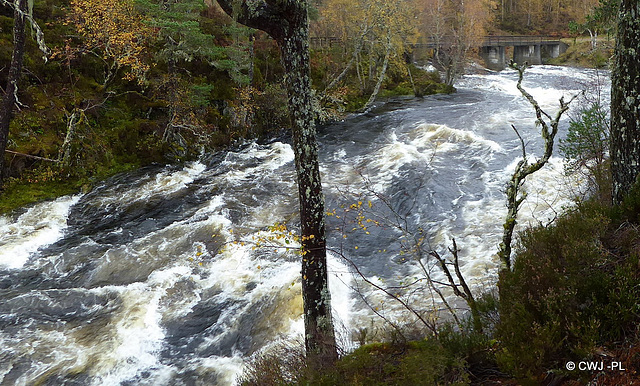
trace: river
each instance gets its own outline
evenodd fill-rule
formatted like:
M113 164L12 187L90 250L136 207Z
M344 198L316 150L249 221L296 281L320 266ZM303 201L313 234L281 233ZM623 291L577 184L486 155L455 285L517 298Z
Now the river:
M284 140L263 144L252 143L180 166L152 166L111 178L89 192L39 204L0 218L0 385L230 385L246 357L281 338L297 337L303 332L299 256L288 249L296 242L268 228L279 222L295 230L297 204L292 149ZM383 285L404 283L421 277L420 267L410 255L401 251L409 236L423 235L427 246L445 255L453 237L460 248L461 269L477 294L495 287L498 264L496 253L506 212L503 189L521 154L520 142L510 126L518 127L531 155L540 154L542 147L532 108L516 88L517 73L508 69L499 73L464 76L456 94L394 99L367 113L319 129L320 159L328 211L336 212L328 218L330 284L335 316L344 348L356 346L349 333L383 324L363 299L390 319L402 323L412 321L403 309L354 275L349 260L371 281ZM562 158L556 153L548 165L531 179L519 224L545 223L570 204L581 184L564 176ZM592 70L537 65L526 72L524 85L548 112L555 113L561 94L567 98L584 90L592 94L599 77L607 104L609 80ZM438 309L443 306L425 289L403 294L419 310ZM442 274L434 268L433 278L443 280ZM569 124L563 119L561 137ZM255 241L271 245L255 248Z

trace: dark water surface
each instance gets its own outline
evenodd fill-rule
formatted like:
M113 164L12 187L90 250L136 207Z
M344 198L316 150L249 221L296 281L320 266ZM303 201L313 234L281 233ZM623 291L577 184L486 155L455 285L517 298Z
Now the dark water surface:
M154 166L112 178L88 194L67 197L34 206L0 222L0 385L231 385L245 357L281 338L302 333L298 256L284 248L291 245L267 227L283 222L295 230L297 204L292 151L287 143L275 142L265 145L253 144L182 166ZM403 230L416 235L421 230L430 246L443 253L454 236L461 248L462 270L478 292L495 284L497 263L495 255L505 212L502 189L521 156L520 143L510 126L518 127L530 152L539 154L541 147L532 109L516 89L516 73L507 71L496 74L464 77L456 94L394 100L369 113L321 128L319 138L327 209L342 217L329 216L331 287L336 317L345 332L380 322L354 291L357 286L368 301L392 318L406 318L398 307L353 276L341 254L355 262L369 279L381 283L394 283L421 277L419 266L399 251L407 236L392 225L401 223ZM533 179L520 223L544 222L569 201L578 184L563 178L563 161L557 156ZM596 75L592 70L539 66L527 72L525 85L545 109L556 111L560 94L570 96L586 88L592 90ZM378 218L382 226L365 223L366 230L353 222L357 208L345 213L341 206L359 205L369 218ZM254 248L252 242L273 238L282 247ZM420 299L424 307L439 307L421 292Z

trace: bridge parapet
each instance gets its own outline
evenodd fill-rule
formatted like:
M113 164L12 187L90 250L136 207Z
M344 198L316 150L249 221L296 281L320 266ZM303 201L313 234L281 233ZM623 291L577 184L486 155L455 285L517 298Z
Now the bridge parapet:
M519 46L536 45L557 44L561 41L557 38L549 36L515 36L485 36L483 40L482 46L492 47L501 46Z
M541 64L543 58L548 57L555 58L565 51L567 46L556 37L539 35L535 36L504 35L486 36L478 40L476 45L488 68L499 70L506 68L508 47L513 47L513 60L520 63L526 61L532 64ZM454 40L452 36L444 36L437 38L429 38L421 43L411 45L414 61L417 51L419 56L431 55L441 47L445 47ZM328 36L329 37L310 37L311 48L322 49L330 47L344 45L345 41L341 38Z
M499 70L504 69L507 61L505 51L506 47L513 47L513 60L519 63L528 62L531 64L542 64L544 57L556 58L568 47L557 38L548 36L487 36L484 39L480 52L489 68Z

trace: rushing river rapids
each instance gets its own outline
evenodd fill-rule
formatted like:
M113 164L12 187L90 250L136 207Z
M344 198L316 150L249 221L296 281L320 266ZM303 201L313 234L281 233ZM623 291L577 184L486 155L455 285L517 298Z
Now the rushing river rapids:
M0 220L0 385L231 385L245 358L279 338L302 334L299 257L285 248L254 248L250 240L267 240L275 235L267 227L282 222L295 229L297 204L292 149L287 143L275 142L265 145L253 144L182 166L151 167L112 178L85 195L70 196L33 206ZM367 216L402 218L406 232L425 231L430 246L444 254L453 237L459 242L462 271L478 292L495 285L498 263L495 256L505 213L503 187L521 156L520 142L510 126L517 126L531 154L540 154L541 146L531 107L516 89L516 72L504 71L498 74L467 76L460 82L457 94L391 101L375 111L322 128L319 136L321 163L328 209L344 215L343 208L364 199ZM368 279L381 284L419 276L417 264L400 254L402 233L389 227L371 225L365 230L333 215L329 219L331 287L334 313L342 330L353 331L379 322L354 289L391 318L406 318L400 308L357 278L343 256L354 262ZM549 164L532 178L519 223L536 224L552 217L569 203L577 185L563 177L563 160L555 155ZM524 85L546 110L556 112L560 95L569 97L585 89L593 91L595 71L541 66L528 70Z

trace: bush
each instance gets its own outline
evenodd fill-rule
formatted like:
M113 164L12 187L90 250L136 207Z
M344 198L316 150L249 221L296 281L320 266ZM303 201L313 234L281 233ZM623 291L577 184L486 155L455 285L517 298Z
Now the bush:
M326 369L321 373L315 372L305 365L303 345L294 346L286 345L277 347L268 352L256 355L246 366L237 383L245 386L258 385L262 386L275 385L307 385L322 386L345 385L430 385L441 384L460 385L469 383L464 360L458 357L434 338L404 343L375 343L363 346L340 359L335 367Z
M590 193L598 195L605 201L609 197L602 197L604 190L598 187L610 187L610 175L608 158L609 148L609 114L600 103L594 102L579 111L571 120L566 138L561 140L559 148L565 159L565 170L570 174L579 173L586 177Z
M503 345L497 359L504 369L520 376L533 377L547 369L562 368L567 360L586 360L593 354L596 347L624 339L627 334L635 330L640 318L640 276L637 269L640 252L640 230L632 220L637 220L637 196L622 207L610 208L593 200L582 203L579 208L561 217L551 226L530 229L522 233L512 272L502 272L499 282L501 318L496 332Z
M236 381L236 384L244 386L265 386L288 385L300 384L307 371L303 344L287 343L281 343L265 351L254 354L250 360L245 366L242 373Z
M589 167L593 163L600 164L604 161L608 152L608 137L609 121L608 112L598 103L594 103L589 106L579 111L577 116L571 119L567 137L560 141L560 149L568 163L571 170L577 169L585 166Z

